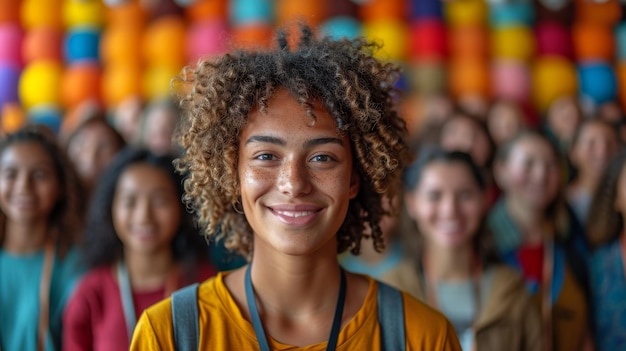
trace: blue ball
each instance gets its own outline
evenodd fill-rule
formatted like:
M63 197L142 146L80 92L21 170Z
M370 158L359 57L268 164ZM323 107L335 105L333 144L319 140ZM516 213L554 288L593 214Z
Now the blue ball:
M522 1L508 2L503 2L491 3L489 11L490 13L490 21L493 27L500 27L512 25L532 25L534 20L533 4L529 1Z
M66 61L71 64L76 62L88 60L89 61L97 61L99 57L100 33L97 29L88 27L80 27L82 28L73 29L68 32L65 39L64 52Z
M443 19L443 9L442 0L409 0L409 5L408 3L410 19L414 20L418 19L429 18Z
M617 99L618 86L617 79L613 68L609 63L597 61L580 64L578 71L580 88L580 92L583 98L591 100L594 104L600 104Z
M271 0L230 0L230 20L235 25L241 25L259 23L271 23L273 20L273 16L274 10L272 6L274 2Z
M339 16L327 20L320 26L320 31L323 35L328 36L334 39L338 39L347 38L352 39L358 37L361 33L361 26L360 22L356 19L352 17L344 16Z
M31 108L28 112L28 124L35 125L42 125L48 128L56 135L58 135L62 122L62 113L60 109L54 106L42 106Z
M19 102L18 89L20 75L20 70L12 65L10 64L0 64L0 111L6 103Z

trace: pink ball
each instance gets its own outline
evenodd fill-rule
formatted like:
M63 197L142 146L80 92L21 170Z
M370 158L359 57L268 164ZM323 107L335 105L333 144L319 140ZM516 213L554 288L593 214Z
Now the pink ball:
M552 21L543 21L535 25L537 54L540 55L555 55L569 58L573 58L573 47L572 40L569 29L567 27L560 23Z
M217 20L210 20L208 21L197 22L190 27L187 34L186 49L189 62L195 64L199 58L206 56L222 54L227 51L230 39L228 27L225 22Z
M528 101L530 90L530 73L527 64L523 62L515 60L496 60L493 64L491 73L492 81L492 91L495 97L520 102L524 102Z
M13 24L2 24L0 27L0 63L9 63L14 65L17 67L22 67L23 63L22 51L21 48L24 35L23 31L20 26Z

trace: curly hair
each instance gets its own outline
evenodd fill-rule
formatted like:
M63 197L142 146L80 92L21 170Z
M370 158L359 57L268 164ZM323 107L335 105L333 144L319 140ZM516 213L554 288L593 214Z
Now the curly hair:
M155 155L145 149L127 146L114 159L102 175L91 200L87 216L84 239L82 246L83 261L88 268L102 267L111 265L123 258L123 244L117 235L113 223L112 208L117 185L121 176L130 166L138 164L148 164L169 175L176 189L176 196L180 199L183 193L182 178L175 170L173 164L174 157L166 155ZM180 202L181 220L171 245L174 259L178 261L192 261L206 258L208 248L203 238L198 232L193 223L193 217Z
M45 127L36 125L29 125L13 133L5 136L0 140L0 156L12 146L18 143L34 143L38 145L47 153L53 164L60 187L60 196L50 214L50 226L60 254L64 255L68 249L77 243L80 238L84 217L84 207L85 200L78 176L73 166L57 142L53 133ZM0 228L0 242L4 240L5 228L3 224ZM5 224L7 219L5 214L0 211L0 223Z
M611 159L601 178L593 197L587 218L586 233L588 241L593 247L597 247L606 244L619 237L624 227L624 223L621 213L615 208L615 204L617 197L619 180L626 164L626 151L621 151Z
M360 177L361 188L358 195L350 202L347 216L337 234L339 253L348 250L358 255L365 227L370 226L375 249L381 250L384 246L378 222L385 213L381 200L384 193L392 192L400 178L401 171L410 159L406 141L406 126L395 107L399 95L393 83L399 78L399 66L379 61L372 56L379 46L361 39L333 40L327 37L317 38L309 27L301 25L299 41L290 48L291 39L284 29L277 32L277 49L265 51L237 50L213 60L202 60L194 67L186 67L173 83L180 86L178 97L183 116L177 134L179 143L185 151L176 163L178 171L186 174L184 199L188 207L196 212L205 235L223 240L226 247L250 259L252 251L252 230L243 215L237 213L233 207L239 197L239 181L237 173L239 136L251 111L256 108L265 113L270 97L280 88L287 89L312 117L312 101L319 100L336 121L338 131L347 134L351 143L355 168Z

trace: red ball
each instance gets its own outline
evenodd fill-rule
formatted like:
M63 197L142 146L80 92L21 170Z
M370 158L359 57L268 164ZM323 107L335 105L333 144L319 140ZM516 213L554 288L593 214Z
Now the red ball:
M422 19L414 22L411 27L410 38L410 54L413 59L442 59L446 57L448 49L447 44L446 26L441 20L435 19Z

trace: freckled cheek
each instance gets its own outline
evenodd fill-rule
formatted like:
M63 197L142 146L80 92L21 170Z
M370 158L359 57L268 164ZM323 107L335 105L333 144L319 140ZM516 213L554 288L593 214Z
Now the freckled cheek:
M242 197L249 196L257 196L261 192L272 186L275 180L277 175L270 171L251 168L245 168L240 176L241 185L240 183Z

